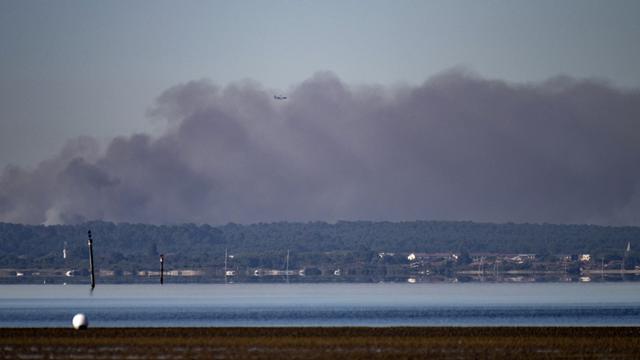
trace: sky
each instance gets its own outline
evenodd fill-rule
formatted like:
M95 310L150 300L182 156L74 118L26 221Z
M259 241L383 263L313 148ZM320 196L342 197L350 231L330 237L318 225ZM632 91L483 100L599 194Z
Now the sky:
M437 219L499 221L537 221L640 225L634 214L640 200L637 171L617 167L633 167L640 154L636 145L640 52L640 1L345 1L0 1L0 170L0 221L56 223L98 218L119 221L133 220L156 223L189 221L200 222L359 219ZM177 186L169 181L138 200L139 212L129 213L130 202L102 204L105 211L90 214L59 174L76 170L102 179L103 202L138 191L143 175L115 169L140 154L137 144L167 168L147 170L169 175L189 172L193 187L213 196L204 204L186 189L160 202L156 197ZM222 117L238 126L235 143L225 137L199 145L186 130L195 123L216 134L219 130L197 122L201 117L220 123ZM537 144L549 143L551 147L515 153L536 165L530 174L511 158L495 165L501 151L512 151L503 141L534 141L520 136L524 128L539 136ZM259 194L251 180L269 173L258 165L269 163L285 177L299 181L286 185L300 194L289 203L280 201L287 196L283 178L271 178ZM538 203L537 210L526 209L532 202L557 199L560 194L568 198L553 208ZM528 181L547 171L558 175L540 188ZM438 141L435 132L452 141L427 150L421 143ZM290 95L286 103L263 103L273 94ZM318 103L345 111L322 117ZM389 192L383 205L373 205L366 198ZM472 106L496 117L456 112ZM380 112L399 119L397 127L387 127ZM215 150L220 163L211 164L200 157ZM489 133L464 133L481 121ZM433 95L442 92L458 96L451 104ZM319 155L317 149L332 144L334 153ZM131 153L115 154L114 146L131 147ZM503 191L495 184L514 172ZM406 144L405 156L387 155ZM589 178L581 188L570 185L584 176ZM416 135L408 129L425 132L408 143L405 137ZM376 144L386 144L388 151L378 155ZM382 174L383 170L404 176L401 180ZM252 169L228 168L243 161ZM455 162L465 173L445 169ZM471 177L480 181L469 185L459 177ZM478 95L494 102L475 104ZM427 159L414 155L439 150ZM541 120L559 120L541 129ZM471 144L459 151L461 137ZM251 197L263 199L253 210ZM424 119L413 128L408 124L416 118ZM85 182L87 195L96 190ZM303 148L316 140L317 148ZM336 179L323 178L329 170ZM49 188L38 177L55 184ZM341 90L346 99L334 98ZM485 156L469 158L467 152ZM581 154L565 154L580 148Z

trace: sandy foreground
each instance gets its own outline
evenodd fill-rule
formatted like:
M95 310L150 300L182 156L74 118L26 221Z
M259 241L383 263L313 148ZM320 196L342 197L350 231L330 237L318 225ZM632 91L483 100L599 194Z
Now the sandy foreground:
M640 359L640 327L406 327L372 328L347 327L333 328L283 328L93 328L86 330L58 329L52 328L0 329L0 359L111 359L116 358L139 359L342 359L468 359L518 358L539 359L562 358Z

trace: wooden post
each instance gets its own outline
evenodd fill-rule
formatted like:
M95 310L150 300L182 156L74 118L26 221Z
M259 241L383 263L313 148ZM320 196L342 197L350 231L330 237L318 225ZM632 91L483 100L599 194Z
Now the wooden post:
M227 248L225 248L224 268L224 277L225 285L227 282L227 261L228 255Z
M89 229L88 234L88 243L90 256L89 260L90 262L91 282L91 289L93 290L95 287L95 276L94 269L93 248L93 242L91 232Z
M164 269L163 271L164 263L164 256L162 253L160 256L160 263L161 267L160 276L160 283L162 286L163 282L163 275Z

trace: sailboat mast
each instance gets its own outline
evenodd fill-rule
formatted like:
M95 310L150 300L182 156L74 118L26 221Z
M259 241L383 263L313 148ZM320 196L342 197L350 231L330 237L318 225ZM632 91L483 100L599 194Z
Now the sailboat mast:
M289 280L289 249L287 250L286 263L286 272L285 270L286 281L288 284Z
M289 267L289 250L287 250L286 263L286 269L288 275Z
M226 284L228 280L227 278L228 274L227 269L227 265L228 253L227 248L225 248L224 265L224 280L225 284Z

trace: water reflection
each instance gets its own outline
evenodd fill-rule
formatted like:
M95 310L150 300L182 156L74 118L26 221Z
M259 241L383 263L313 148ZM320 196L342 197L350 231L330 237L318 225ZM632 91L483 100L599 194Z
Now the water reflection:
M477 282L439 283L425 283L417 282L362 284L336 283L306 284L264 283L232 284L98 285L92 293L86 285L0 285L0 326L68 326L73 315L78 312L87 313L95 326L278 326L293 325L312 326L461 325L577 325L640 325L640 283L633 282L511 283L481 283Z

